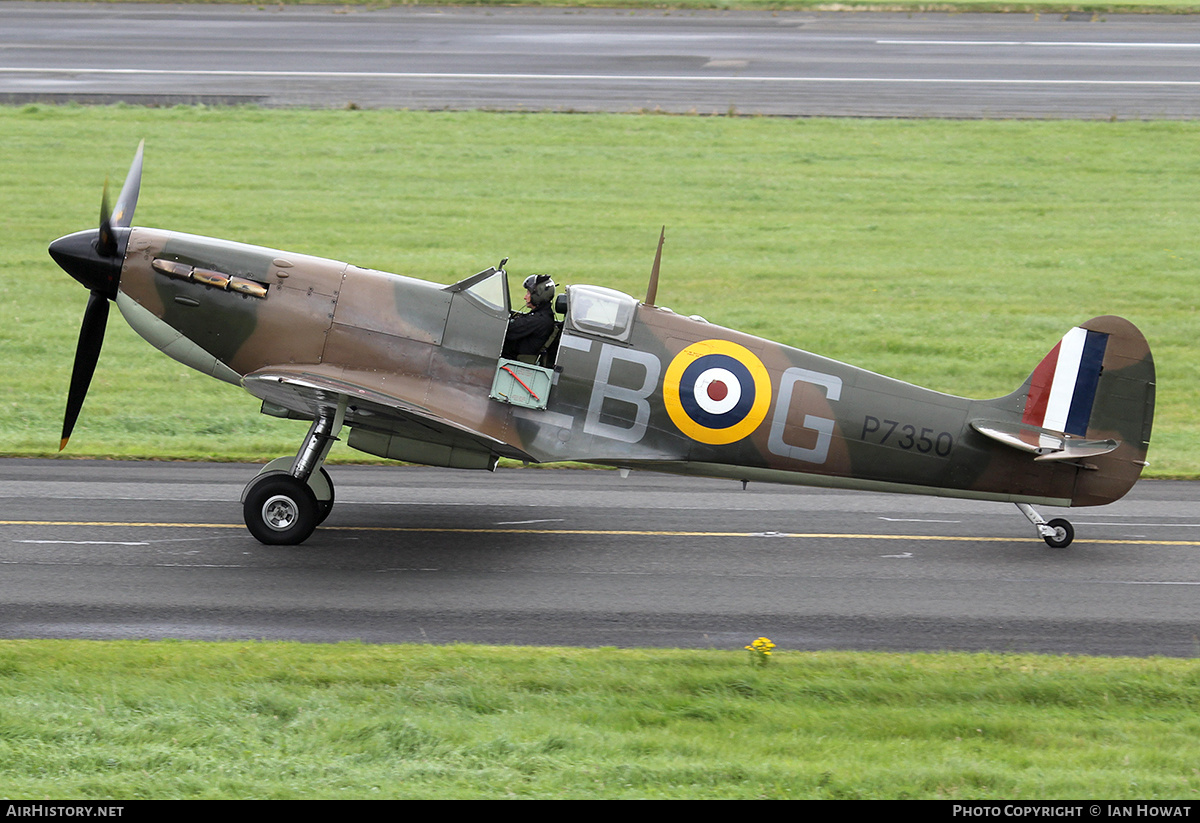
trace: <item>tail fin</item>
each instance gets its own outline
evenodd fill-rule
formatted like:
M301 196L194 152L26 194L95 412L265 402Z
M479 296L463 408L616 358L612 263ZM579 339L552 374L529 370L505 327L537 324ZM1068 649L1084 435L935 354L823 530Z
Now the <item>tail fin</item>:
M1155 398L1155 367L1146 339L1132 323L1116 316L1102 316L1071 329L1034 370L1019 390L992 407L1020 413L1019 419L974 420L971 427L999 442L1037 455L1033 460L1066 462L1079 466L1071 499L1074 506L1100 505L1115 501L1127 493L1139 477L1144 465L1151 435Z

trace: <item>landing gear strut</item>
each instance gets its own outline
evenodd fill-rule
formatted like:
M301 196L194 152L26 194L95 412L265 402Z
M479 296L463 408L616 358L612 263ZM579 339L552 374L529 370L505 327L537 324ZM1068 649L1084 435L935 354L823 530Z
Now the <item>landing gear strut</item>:
M1064 548L1070 545L1074 537L1074 530L1072 524L1067 520L1058 518L1047 521L1029 504L1017 503L1017 507L1022 513L1036 528L1040 537L1052 548Z
M322 465L341 427L345 412L344 398L336 409L321 408L295 458L280 458L269 463L244 489L242 497L244 521L251 534L262 543L269 545L296 545L305 541L332 510L334 497L332 481Z

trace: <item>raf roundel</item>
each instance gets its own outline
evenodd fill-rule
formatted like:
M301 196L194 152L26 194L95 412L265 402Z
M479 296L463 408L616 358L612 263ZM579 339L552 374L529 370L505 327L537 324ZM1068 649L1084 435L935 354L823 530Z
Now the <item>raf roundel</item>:
M712 445L721 445L736 442L752 433L766 417L771 398L770 377L760 360L744 346L724 340L705 340L687 346L673 359L666 372L664 382L664 402L670 418L681 431L693 440Z

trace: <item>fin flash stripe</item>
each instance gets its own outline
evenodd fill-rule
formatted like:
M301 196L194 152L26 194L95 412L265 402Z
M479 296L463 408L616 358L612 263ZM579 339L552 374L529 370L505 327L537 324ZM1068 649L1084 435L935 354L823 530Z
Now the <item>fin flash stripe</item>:
M1108 335L1078 327L1069 331L1036 368L1032 376L1022 422L1031 425L1078 436L1086 436L1104 359Z

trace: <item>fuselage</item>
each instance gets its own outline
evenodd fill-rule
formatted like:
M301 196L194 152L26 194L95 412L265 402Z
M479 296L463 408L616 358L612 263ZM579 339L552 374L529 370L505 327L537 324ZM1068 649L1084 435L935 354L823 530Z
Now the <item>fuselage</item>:
M459 451L480 448L499 456L539 462L578 461L752 480L1071 505L1081 467L1072 463L1035 464L1025 455L978 434L969 424L975 417L1020 421L1021 393L982 402L935 392L764 339L643 304L613 290L584 286L568 287L568 305L545 409L509 405L489 398L509 313L507 286L487 278L462 290L316 257L172 232L131 229L120 279L118 305L134 329L165 353L208 374L250 387L247 376L283 366L332 384L356 387L364 397L393 399L408 415L400 422L381 419L377 406L356 415L353 405L345 423L363 433L409 437L420 429L409 418L424 414L466 434Z

